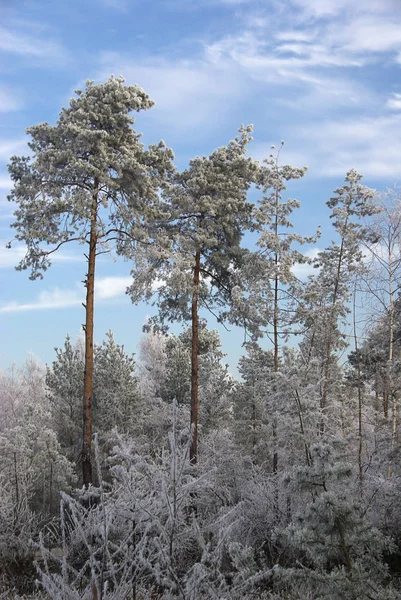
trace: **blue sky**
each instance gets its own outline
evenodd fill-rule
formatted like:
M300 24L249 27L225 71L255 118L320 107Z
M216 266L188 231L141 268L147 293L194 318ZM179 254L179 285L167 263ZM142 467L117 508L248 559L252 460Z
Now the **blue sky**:
M241 123L254 123L255 133L251 154L259 160L270 153L270 146L285 140L282 161L309 168L307 175L288 191L303 202L295 221L300 234L311 234L320 223L324 234L318 245L325 245L332 236L325 202L352 166L365 175L364 183L380 190L401 182L401 2L395 0L152 0L68 0L3 0L1 4L0 39L0 328L0 370L23 361L29 351L48 363L55 357L53 348L62 346L66 333L76 336L84 319L82 304L85 262L72 246L57 257L43 281L29 282L27 273L13 270L24 249L17 246L8 252L4 247L10 238L13 207L5 200L10 185L6 165L11 155L26 152L25 128L42 120L53 123L75 89L82 88L86 79L103 81L113 73L143 87L157 103L151 111L139 115L136 124L146 144L163 139L175 150L177 166L184 167L192 156L208 153L234 137ZM100 342L109 328L130 352L135 350L149 306L133 307L123 293L129 280L129 264L104 259L99 263L96 317L96 340ZM224 349L233 368L241 351L241 331L223 332Z

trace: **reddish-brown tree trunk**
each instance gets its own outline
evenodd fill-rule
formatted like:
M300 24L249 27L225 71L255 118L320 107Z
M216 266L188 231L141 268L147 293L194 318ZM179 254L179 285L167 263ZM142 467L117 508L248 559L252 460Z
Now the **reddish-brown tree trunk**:
M196 249L195 258L192 303L192 339L191 362L191 422L192 440L190 450L190 460L191 464L197 464L197 441L198 433L197 429L198 425L198 373L199 369L198 362L199 332L198 303L198 296L200 272L200 249Z
M97 185L95 185L95 191L93 197L92 215L89 245L88 268L86 283L86 301L85 308L86 312L85 329L85 361L84 384L83 413L83 436L82 459L82 467L83 483L86 488L93 482L92 465L92 433L93 411L92 406L93 384L94 356L94 299L95 269L97 242L97 195L98 197Z
M278 374L279 368L279 336L278 332L279 318L279 263L280 256L276 249L274 261L275 265L274 294L273 319L273 333L274 355L274 372ZM273 456L273 472L276 476L278 470L277 433L277 429L276 416L273 417L272 432L274 449ZM278 240L279 230L278 212L279 204L279 196L276 192L275 207L275 227L274 231L276 239ZM277 378L275 381L275 387L277 384ZM277 505L278 503L278 496L277 498Z

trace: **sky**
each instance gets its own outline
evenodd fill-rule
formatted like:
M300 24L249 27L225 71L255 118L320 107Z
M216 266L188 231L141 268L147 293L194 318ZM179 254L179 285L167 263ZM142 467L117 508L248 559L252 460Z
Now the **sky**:
M324 247L333 236L326 202L352 167L364 175L364 183L378 190L401 184L401 0L185 0L4 0L0 4L0 370L21 363L31 352L49 365L55 357L54 347L62 347L67 332L75 339L83 322L85 260L73 245L57 255L43 280L30 281L27 273L14 270L25 249L17 244L7 251L6 244L12 237L13 206L6 200L11 184L6 167L11 156L27 154L26 127L44 121L54 124L62 107L67 105L75 90L83 88L87 79L103 82L112 74L124 76L128 84L140 84L157 104L149 112L139 114L134 127L143 134L143 143L154 143L162 139L175 151L177 168L184 168L191 157L208 154L234 137L241 123L254 125L254 139L249 150L253 157L261 160L270 154L271 145L285 141L281 162L309 168L305 177L291 186L288 193L303 203L295 218L295 229L302 235L311 235L320 224L323 232L318 247ZM133 306L124 292L130 280L130 263L101 258L97 272L95 338L100 344L109 328L128 352L135 352L145 319L153 312L151 306ZM231 371L241 353L242 331L220 331ZM311 247L306 250L312 257L319 248Z

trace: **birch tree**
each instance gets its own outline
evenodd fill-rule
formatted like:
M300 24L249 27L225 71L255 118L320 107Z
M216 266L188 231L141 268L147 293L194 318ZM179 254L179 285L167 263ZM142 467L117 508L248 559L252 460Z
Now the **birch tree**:
M85 313L85 374L84 378L82 468L83 482L86 487L92 482L92 399L94 348L94 294L96 259L99 254L109 251L113 242L118 253L130 254L138 243L146 243L148 236L146 221L154 216L158 203L158 190L163 174L171 168L171 153L163 142L145 149L139 141L140 137L132 127L134 120L130 113L150 109L153 103L145 92L137 86L125 86L122 78L111 77L106 83L97 85L88 81L85 90L77 92L67 108L63 108L55 126L44 123L29 127L31 157L12 157L9 167L13 185L9 199L17 204L13 226L16 231L15 238L26 243L27 253L16 269L31 269L31 280L41 276L51 264L51 255L69 242L77 242L85 246L85 256L87 263Z

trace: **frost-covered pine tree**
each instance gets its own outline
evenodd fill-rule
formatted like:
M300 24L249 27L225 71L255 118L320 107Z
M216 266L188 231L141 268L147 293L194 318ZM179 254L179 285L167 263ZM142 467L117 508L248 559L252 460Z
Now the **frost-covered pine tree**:
M342 347L343 341L341 326L349 310L347 305L353 285L353 277L362 267L362 244L366 239L366 231L362 222L363 218L376 212L373 201L374 191L361 184L362 176L352 169L347 175L344 186L336 190L334 196L326 203L332 211L331 217L338 239L318 255L315 265L319 270L317 275L310 278L304 296L305 302L300 305L300 316L303 320L307 331L303 345L303 351L309 358L318 357L321 362L321 390L320 408L322 412L322 426L324 430L324 416L327 410L331 384L335 382L336 360L336 350Z
M199 308L209 310L221 320L231 299L231 286L230 275L241 256L240 243L243 232L250 222L251 206L247 200L247 192L254 178L256 167L253 160L245 156L252 129L249 125L240 129L240 135L225 146L218 148L208 157L197 157L191 160L189 167L177 175L165 193L172 215L168 228L173 239L169 254L154 247L147 247L142 254L135 257L134 283L129 290L134 303L143 298L150 300L155 292L159 319L164 323L170 321L190 321L192 329L191 360L191 424L193 435L190 457L192 464L197 462L198 394L199 382Z
M283 200L283 195L288 181L300 179L306 172L306 167L298 168L287 165L280 165L279 161L281 148L271 155L258 167L257 182L264 194L254 212L256 228L260 233L257 244L260 250L251 253L247 256L242 272L243 281L237 286L235 293L238 310L246 313L253 337L266 335L273 345L273 371L278 374L280 362L280 348L281 340L290 334L296 321L296 303L300 293L300 283L293 271L295 265L311 261L296 247L308 243L314 243L319 235L305 237L292 232L293 224L289 218L293 211L301 206L296 199ZM276 411L270 406L267 410L271 417L270 422L272 437L276 446L272 458L272 472L278 473L278 459L277 420L273 416ZM270 380L269 391L265 397L265 401L276 394L274 378Z
M153 103L145 92L137 86L125 86L123 78L111 78L103 84L88 82L84 91L79 90L67 108L63 108L55 127L45 123L29 127L31 157L12 157L9 169L13 184L9 199L17 204L13 226L16 231L16 239L27 243L27 252L17 269L31 269L31 279L39 278L50 265L51 255L69 242L76 242L85 246L85 256L87 260L85 318L84 422L83 430L82 461L83 482L86 486L92 482L91 450L92 438L93 338L94 328L94 296L96 257L115 246L118 253L130 255L138 243L149 243L149 229L146 224L153 221L159 204L158 191L165 173L172 170L172 155L163 142L145 149L133 127L134 120L130 113L150 109Z
M305 598L310 594L317 598L332 600L370 598L375 600L399 598L399 594L388 579L388 568L383 557L393 549L392 540L375 527L367 516L367 509L357 498L357 479L352 465L347 461L346 444L345 440L337 439L328 444L322 440L310 447L311 465L294 469L287 480L293 495L299 500L292 523L282 533L283 539L289 543L288 556L293 552L291 564L275 570L276 587Z
M283 195L288 181L300 179L305 175L307 167L300 168L279 164L281 147L265 161L259 170L258 182L264 193L255 212L257 227L260 231L258 245L260 249L258 256L260 267L260 279L266 281L269 298L261 294L262 307L262 318L268 329L267 334L273 340L274 363L274 372L279 370L279 360L280 338L288 336L294 319L294 299L299 295L298 280L293 271L295 265L310 262L308 258L294 246L315 243L320 234L319 230L314 236L306 237L292 232L293 224L289 218L294 210L300 208L300 201L291 198L283 201Z

